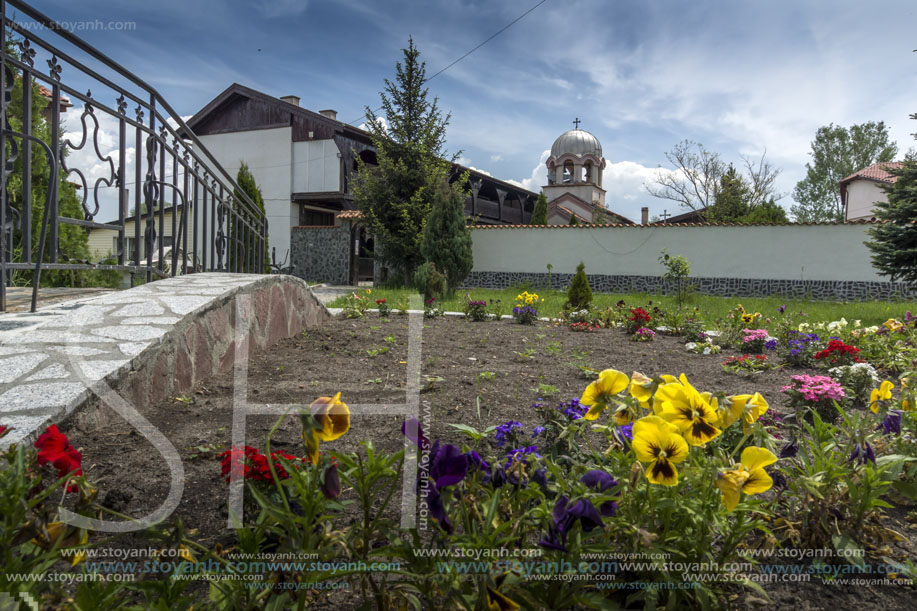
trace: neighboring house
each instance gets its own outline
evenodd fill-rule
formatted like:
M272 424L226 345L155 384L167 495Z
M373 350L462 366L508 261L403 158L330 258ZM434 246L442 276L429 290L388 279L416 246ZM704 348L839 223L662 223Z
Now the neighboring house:
M186 123L224 168L234 176L244 160L261 189L268 221L269 247L275 249L278 263L286 259L290 246L291 229L295 226L332 226L336 224L335 215L342 211L354 209L351 186L357 167L357 158L369 165L376 165L376 153L369 133L338 120L335 110L311 111L301 107L297 96L274 97L235 83L217 96ZM479 171L470 170L469 195L465 211L479 223L526 223L530 217L537 195L518 186L497 180ZM453 179L467 169L454 164Z
M118 220L105 223L112 226L111 230L95 228L89 232L89 248L94 261L98 261L107 256L116 256L118 249ZM169 207L163 210L163 227L162 234L158 236L154 246L153 259L158 261L159 246L161 242L163 249L173 246L173 215L175 221L176 233L180 225L184 207L180 205L175 207ZM135 226L136 222L136 215L125 217L125 264L131 264L136 242ZM146 216L142 214L140 224L140 245L141 265L148 260L145 248L144 232L146 225ZM189 216L188 239L188 251L192 251L193 235L193 216ZM159 215L157 210L154 214L154 229L159 233ZM174 214L174 209L178 207L178 213Z
M841 198L845 213L845 221L872 218L876 202L887 202L887 195L881 186L892 184L896 181L897 177L889 173L887 169L897 169L903 166L903 162L886 162L874 164L856 172L840 181L839 185Z

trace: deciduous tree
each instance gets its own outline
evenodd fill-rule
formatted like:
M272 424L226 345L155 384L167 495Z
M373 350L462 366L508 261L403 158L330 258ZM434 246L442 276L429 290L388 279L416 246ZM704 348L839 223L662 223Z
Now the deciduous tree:
M790 209L798 221L807 222L838 221L845 219L838 182L851 174L875 163L892 161L897 153L897 144L889 140L888 128L883 121L852 125L848 128L831 124L819 128L811 145L812 162L806 164L807 171L806 178L798 182L793 192L793 199L798 203Z

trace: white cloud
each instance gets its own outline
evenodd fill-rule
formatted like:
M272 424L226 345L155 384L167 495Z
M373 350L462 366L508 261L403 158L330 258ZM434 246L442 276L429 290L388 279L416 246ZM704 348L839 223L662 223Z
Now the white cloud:
M496 155L491 155L490 160L490 161L494 162L498 162L503 160L503 156L499 154L494 154Z
M542 187L547 183L547 171L545 163L550 155L550 150L544 150L541 154L538 164L533 169L530 176L519 181L513 180L507 180L507 182L518 185L528 190L536 193L540 192Z

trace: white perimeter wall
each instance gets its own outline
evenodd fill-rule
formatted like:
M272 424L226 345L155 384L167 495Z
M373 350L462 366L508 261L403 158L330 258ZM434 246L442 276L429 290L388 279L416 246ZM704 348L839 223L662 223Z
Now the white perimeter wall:
M201 136L200 140L235 180L241 161L247 163L261 191L269 224L269 248L276 248L278 261L282 261L290 247L291 227L298 224L298 209L291 203L292 183L292 136L290 127L256 130Z
M813 280L888 281L872 268L869 251L865 246L869 224L728 227L658 227L646 226L595 228L561 226L553 229L527 228L473 229L474 271L547 273L547 264L553 264L552 273L573 273L581 260L585 263L587 274L662 276L666 270L658 261L662 249L689 258L692 277Z

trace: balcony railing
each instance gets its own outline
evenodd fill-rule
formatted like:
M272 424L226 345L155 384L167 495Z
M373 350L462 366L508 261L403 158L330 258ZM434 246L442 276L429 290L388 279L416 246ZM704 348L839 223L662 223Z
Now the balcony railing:
M1 0L3 41L0 75L0 131L0 312L6 309L6 286L31 279L33 312L43 270L119 270L147 279L201 271L264 273L268 231L266 218L157 91L126 69L25 2ZM62 238L76 231L102 231L114 237L115 250L99 261L74 255ZM80 204L62 210L63 192ZM168 234L172 237L171 262L161 239ZM96 220L105 208L118 219L108 222ZM67 132L62 129L61 116L72 103L74 109L67 113Z

